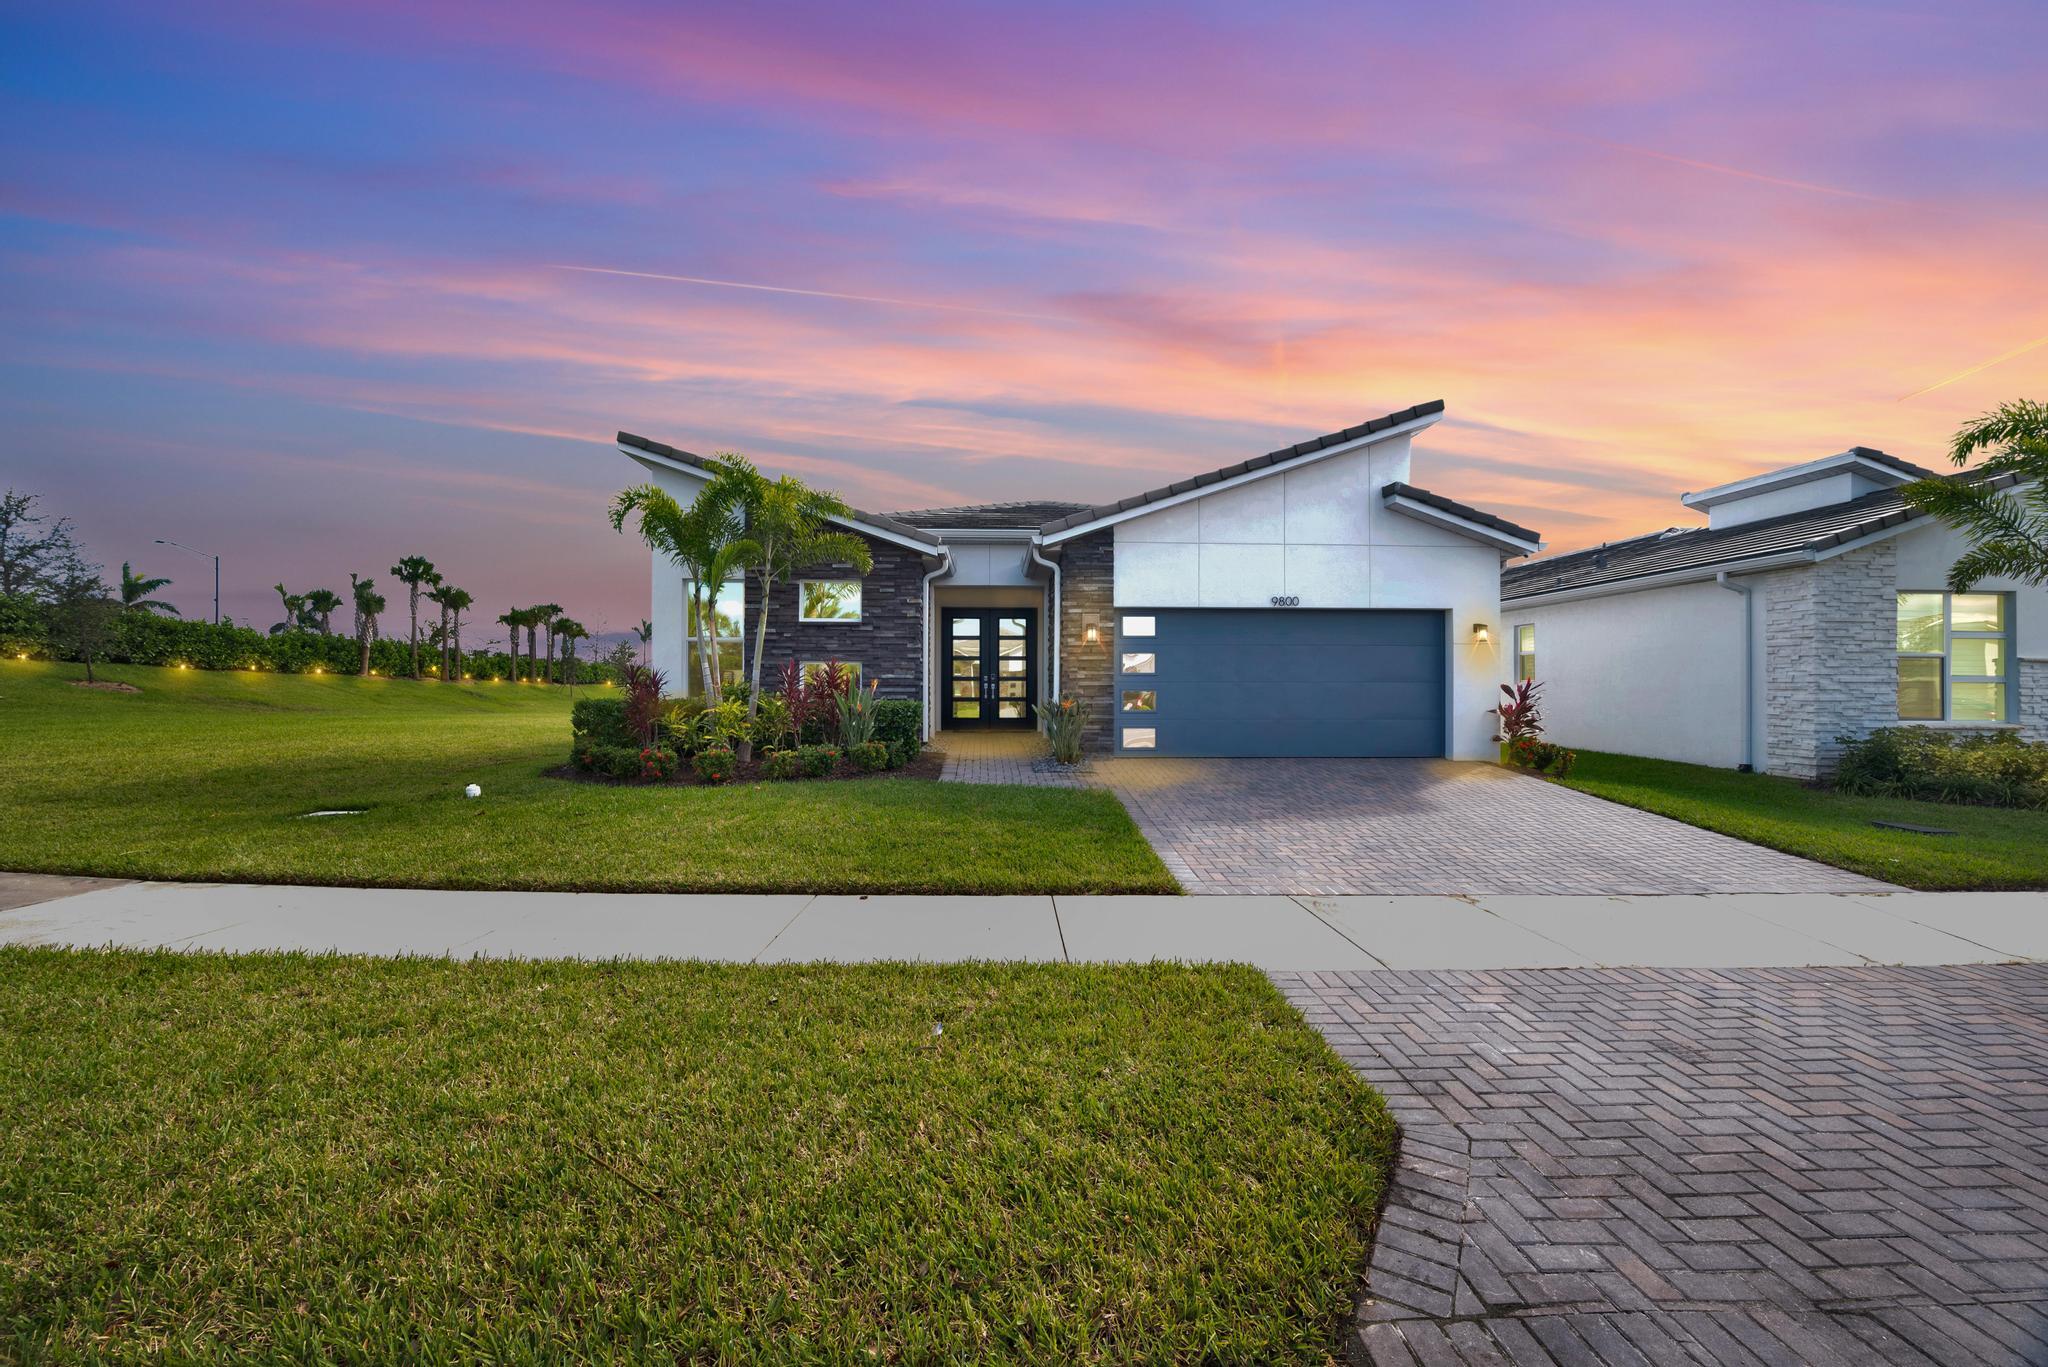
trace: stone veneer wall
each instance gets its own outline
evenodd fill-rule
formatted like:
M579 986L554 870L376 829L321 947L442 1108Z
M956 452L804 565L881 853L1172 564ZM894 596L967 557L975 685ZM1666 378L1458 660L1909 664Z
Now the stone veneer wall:
M761 673L763 690L773 692L781 669L787 660L859 662L863 683L878 682L881 697L921 699L925 644L921 624L923 561L921 555L890 542L865 537L873 557L873 570L863 578L862 620L845 624L799 622L799 588L794 581L777 585L767 626ZM750 670L760 608L758 582L750 577L746 588L747 646ZM819 579L855 577L851 570L825 566L798 577Z
M1090 752L1107 755L1113 751L1112 730L1115 721L1112 659L1114 627L1114 530L1105 531L1066 542L1061 547L1060 691L1089 705L1092 714L1084 732ZM1095 615L1101 627L1101 642L1087 645L1082 636L1084 616Z
M1816 563L1757 577L1765 614L1765 771L1812 781L1828 776L1839 753L1838 735L1858 736L1896 722L1896 547L1886 541Z
M2017 662L2016 679L2018 690L2018 718L2023 738L2037 742L2048 742L2048 659L2022 659Z

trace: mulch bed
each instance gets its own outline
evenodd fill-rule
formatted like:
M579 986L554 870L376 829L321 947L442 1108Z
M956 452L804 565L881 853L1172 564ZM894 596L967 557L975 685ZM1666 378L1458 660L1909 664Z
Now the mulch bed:
M734 777L723 784L707 783L699 777L687 759L683 759L674 778L669 780L622 779L583 771L568 763L545 771L543 776L567 781L613 786L725 786L759 782L789 783L898 779L937 781L944 770L944 753L927 748L908 764L899 769L864 772L843 758L831 774L823 777L792 780L774 780L767 778L758 759L738 765Z

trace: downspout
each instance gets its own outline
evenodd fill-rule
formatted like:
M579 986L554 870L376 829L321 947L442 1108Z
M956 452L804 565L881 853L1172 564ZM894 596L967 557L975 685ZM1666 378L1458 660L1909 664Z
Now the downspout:
M928 742L933 735L935 706L933 683L933 634L931 630L932 584L935 578L951 572L953 568L949 546L941 544L939 565L921 578L922 634L921 638L922 676L922 738Z
M1736 583L1725 570L1715 574L1716 586L1741 595L1744 601L1743 700L1743 772L1755 772L1754 729L1755 714L1754 637L1754 595L1751 587Z
M1062 619L1061 614L1061 576L1058 562L1046 559L1040 553L1041 543L1035 536L1028 546L1029 559L1049 571L1052 586L1050 645L1049 701L1057 705L1062 696L1060 688Z

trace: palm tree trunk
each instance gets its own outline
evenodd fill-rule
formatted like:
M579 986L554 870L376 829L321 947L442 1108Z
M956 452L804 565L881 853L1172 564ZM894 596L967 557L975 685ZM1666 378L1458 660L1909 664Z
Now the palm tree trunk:
M708 703L716 704L722 690L722 684L715 660L716 640L715 624L716 594L712 590L708 604L703 579L693 581L692 594L703 696Z
M550 683L555 682L555 637L550 623L550 628L545 637L545 662L543 672L544 681Z
M418 617L419 585L417 581L410 585L409 602L411 623L410 628L410 657L411 677L417 680L420 676L420 665L418 631Z
M527 667L528 677L531 682L535 677L535 670L538 654L537 625L528 625L527 630Z
M455 659L458 677L462 674L462 654L460 643L461 614L459 609L454 613L453 622L453 635Z

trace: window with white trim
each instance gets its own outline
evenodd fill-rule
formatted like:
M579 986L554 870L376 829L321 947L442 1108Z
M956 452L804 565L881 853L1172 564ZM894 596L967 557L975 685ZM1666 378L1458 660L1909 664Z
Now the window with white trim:
M2009 719L2012 628L2011 594L1902 591L1897 594L1897 709L1900 720L2002 723Z
M744 582L730 579L717 595L712 615L712 659L722 686L736 684L743 679L742 664L744 633ZM696 581L686 580L684 584L686 633L684 692L694 695L703 693L703 653L697 627L697 613L694 601Z
M1532 623L1514 627L1515 667L1516 680L1526 681L1535 679L1536 657L1535 629Z
M799 580L799 621L804 622L857 622L861 620L862 585L859 579L847 580Z

